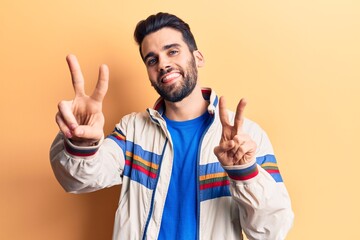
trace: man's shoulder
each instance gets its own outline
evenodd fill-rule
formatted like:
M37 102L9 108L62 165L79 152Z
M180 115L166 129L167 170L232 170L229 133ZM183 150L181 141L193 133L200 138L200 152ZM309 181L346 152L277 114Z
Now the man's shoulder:
M147 121L150 117L148 112L147 111L144 111L140 112L132 112L125 115L121 118L120 122L136 122Z

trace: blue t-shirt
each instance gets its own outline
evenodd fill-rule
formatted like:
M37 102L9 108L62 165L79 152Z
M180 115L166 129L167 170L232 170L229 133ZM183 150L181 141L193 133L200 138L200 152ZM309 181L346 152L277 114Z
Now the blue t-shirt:
M175 239L180 240L182 239L187 240L196 239L197 231L197 171L199 143L203 134L209 123L210 115L207 111L201 116L191 120L178 122L170 120L164 116L169 131L174 145L174 155L172 173L169 188L166 199L159 236L161 240Z

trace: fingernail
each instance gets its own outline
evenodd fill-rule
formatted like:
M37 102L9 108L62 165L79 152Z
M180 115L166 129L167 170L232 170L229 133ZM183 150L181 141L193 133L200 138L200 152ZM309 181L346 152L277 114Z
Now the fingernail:
M72 138L72 133L69 131L68 130L65 134L66 137L68 138Z

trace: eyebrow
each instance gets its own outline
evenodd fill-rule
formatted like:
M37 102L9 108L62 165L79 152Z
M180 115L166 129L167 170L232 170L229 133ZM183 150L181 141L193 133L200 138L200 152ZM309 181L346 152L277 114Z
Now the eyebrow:
M177 43L172 43L174 44L169 44L162 47L162 50L166 50L174 47L180 47L181 45ZM144 58L144 62L146 62L146 60L150 57L152 57L156 55L154 52L149 52Z

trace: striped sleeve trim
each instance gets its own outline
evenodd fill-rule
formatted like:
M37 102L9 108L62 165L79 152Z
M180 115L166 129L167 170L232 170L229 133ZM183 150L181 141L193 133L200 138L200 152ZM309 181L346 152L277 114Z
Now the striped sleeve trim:
M239 181L245 181L253 178L257 176L259 172L256 161L255 161L251 163L243 166L234 166L228 167L230 166L224 167L224 168L231 179Z
M69 139L66 138L64 142L64 147L66 152L71 155L75 157L90 157L96 154L104 138L102 137L98 144L96 146L92 146L88 147L77 146L71 143Z

